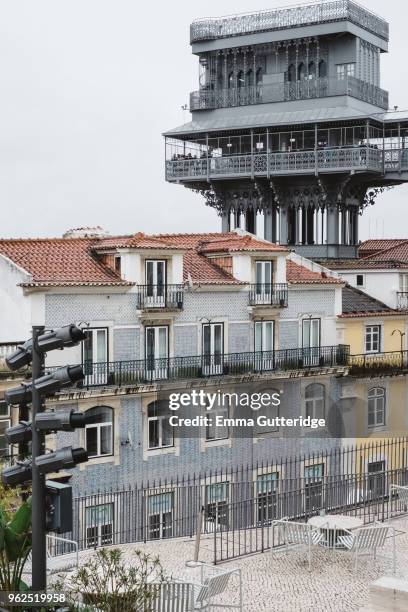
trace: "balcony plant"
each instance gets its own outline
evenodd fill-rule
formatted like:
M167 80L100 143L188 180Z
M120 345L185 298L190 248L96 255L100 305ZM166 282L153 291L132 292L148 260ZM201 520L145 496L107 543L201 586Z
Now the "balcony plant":
M0 486L0 591L8 592L11 591L25 591L29 588L22 579L22 575L24 566L31 551L31 497L21 503L18 497L16 490L7 489Z

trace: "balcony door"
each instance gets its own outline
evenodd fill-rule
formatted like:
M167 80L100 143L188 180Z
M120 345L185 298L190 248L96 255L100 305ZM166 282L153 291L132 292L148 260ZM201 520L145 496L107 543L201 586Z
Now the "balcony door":
M164 379L168 377L168 326L152 326L145 328L145 345L146 367L146 375L149 380Z
M90 386L95 385L102 385L107 383L108 373L108 328L88 328L86 339L82 346L82 356L85 378L85 384Z
M273 271L273 266L272 261L256 261L255 268L255 273L256 283L255 292L256 302L260 304L270 304L272 295Z
M145 265L146 290L145 297L145 307L164 307L166 299L166 260L146 260Z
M257 371L272 370L274 366L274 321L255 321L255 368Z
M203 325L202 331L203 335L203 374L207 376L212 375L222 374L223 370L223 356L224 334L223 323L209 323Z
M310 318L302 320L302 337L303 359L305 365L318 365L320 356L321 319L317 318Z

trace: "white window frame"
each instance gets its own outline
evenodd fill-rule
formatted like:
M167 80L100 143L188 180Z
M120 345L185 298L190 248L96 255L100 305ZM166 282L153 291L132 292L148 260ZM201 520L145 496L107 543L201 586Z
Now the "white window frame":
M344 79L348 77L355 77L356 69L356 63L354 62L348 62L344 63L336 64L336 78L340 80Z
M227 440L229 437L229 426L218 426L214 423L217 416L222 416L225 418L229 418L230 407L228 399L225 404L220 406L219 405L215 406L210 410L205 410L205 416L212 420L212 426L207 425L205 428L205 441L209 443L214 442L220 440ZM209 430L215 432L214 437L209 437ZM226 433L223 435L217 435L217 431L223 431Z
M150 403L147 407L147 450L157 450L170 448L174 448L174 433L173 428L171 428L172 434L173 432L171 444L163 445L163 422L168 421L171 415L149 416L148 412ZM159 446L150 446L150 422L158 422Z
M326 390L325 386L321 383L311 383L306 386L304 391L305 415L307 417L309 413L310 418L325 418L326 402ZM321 396L306 397L307 390L311 387L320 387L318 388L323 391ZM323 407L322 414L316 415L317 407L320 402L323 402Z
M89 459L95 459L97 458L114 456L114 418L113 409L108 406L103 406L103 408L108 408L111 412L112 418L110 422L106 422L94 423L86 424L85 429L85 443L86 449L88 453ZM91 429L96 429L97 445L97 454L93 455L89 455L87 447L87 431ZM110 438L110 448L111 452L107 453L101 453L101 445L101 430L105 427L111 427ZM98 406L94 406L88 410L90 410L94 408L98 408Z
M367 428L372 429L378 427L382 427L386 426L386 387L373 387L368 390L367 395ZM372 423L370 423L370 414L374 417ZM379 413L382 413L382 418L380 421L378 417ZM372 401L372 407L369 406Z
M94 540L96 540L96 546L106 546L114 543L115 527L115 505L113 501L101 504L96 504L92 506L87 506L85 509L85 540L86 548L94 548L95 544ZM101 508L107 506L111 506L110 515L111 521L102 523L98 521L89 525L87 522L87 511L94 509ZM102 527L106 526L111 524L112 528L111 533L108 537L108 541L105 540L107 534L102 534ZM96 529L96 535L88 537L88 529Z
M365 354L377 354L381 352L382 328L381 324L369 324L365 326L364 343ZM374 338L377 333L379 338L377 340L378 344L378 348L373 348L375 342Z
M147 494L146 499L147 533L149 540L158 540L170 538L173 534L173 527L175 503L175 493L173 489L169 491L158 491L157 493ZM170 499L170 507L167 507L167 504L158 504L157 512L151 511L151 500L162 498L166 503L166 499ZM152 517L158 517L157 527L153 529L153 525L149 524ZM166 524L165 515L167 515L170 514L170 519L169 524ZM151 537L157 530L159 537ZM167 529L170 533L165 533Z

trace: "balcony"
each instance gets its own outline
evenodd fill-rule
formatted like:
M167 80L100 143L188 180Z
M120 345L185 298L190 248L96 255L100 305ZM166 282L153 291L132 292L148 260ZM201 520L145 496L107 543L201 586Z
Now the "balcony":
M213 179L262 176L300 174L313 174L317 172L342 172L349 171L372 172L383 173L383 151L373 146L350 146L348 147L335 147L313 150L304 150L288 152L254 153L226 156L177 159L166 162L166 180L171 182L188 181L203 181L209 179Z
M261 11L217 18L207 18L195 20L190 27L190 37L191 43L254 33L343 21L347 20L381 38L387 42L389 38L389 29L388 24L385 20L363 7L349 0L336 0L327 2L321 2L298 6Z
M350 375L360 377L368 376L391 375L400 374L408 370L408 351L404 351L382 352L383 353L351 355L349 359L349 371Z
M250 286L249 295L249 304L252 306L269 306L283 308L288 306L288 288L287 284L282 283L274 284L255 284Z
M383 109L388 109L388 92L354 77L346 77L342 79L321 78L278 83L267 85L261 85L215 90L203 90L192 92L190 96L190 110L193 111L242 106L247 105L319 98L334 96L348 95Z
M145 310L149 311L154 310L182 310L183 306L184 286L179 284L173 284L169 285L139 285L137 289L137 308L140 310Z
M402 310L408 310L408 290L407 292L403 291L405 292L397 292L397 309Z
M175 380L203 378L214 376L270 373L297 370L309 370L319 368L327 368L346 367L349 359L349 347L344 345L308 348L299 348L271 351L195 356L140 360L93 363L84 363L85 378L84 386L88 387L109 385L118 386L134 385L166 380Z

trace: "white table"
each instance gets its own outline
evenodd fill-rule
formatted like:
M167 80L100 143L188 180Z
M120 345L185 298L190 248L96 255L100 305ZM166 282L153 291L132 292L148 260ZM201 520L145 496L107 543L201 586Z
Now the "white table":
M338 514L326 514L328 515L311 517L307 522L314 527L318 528L325 533L325 538L321 543L322 546L333 548L343 548L338 540L339 536L345 535L345 530L351 531L352 530L363 526L364 524L362 520L356 517Z

